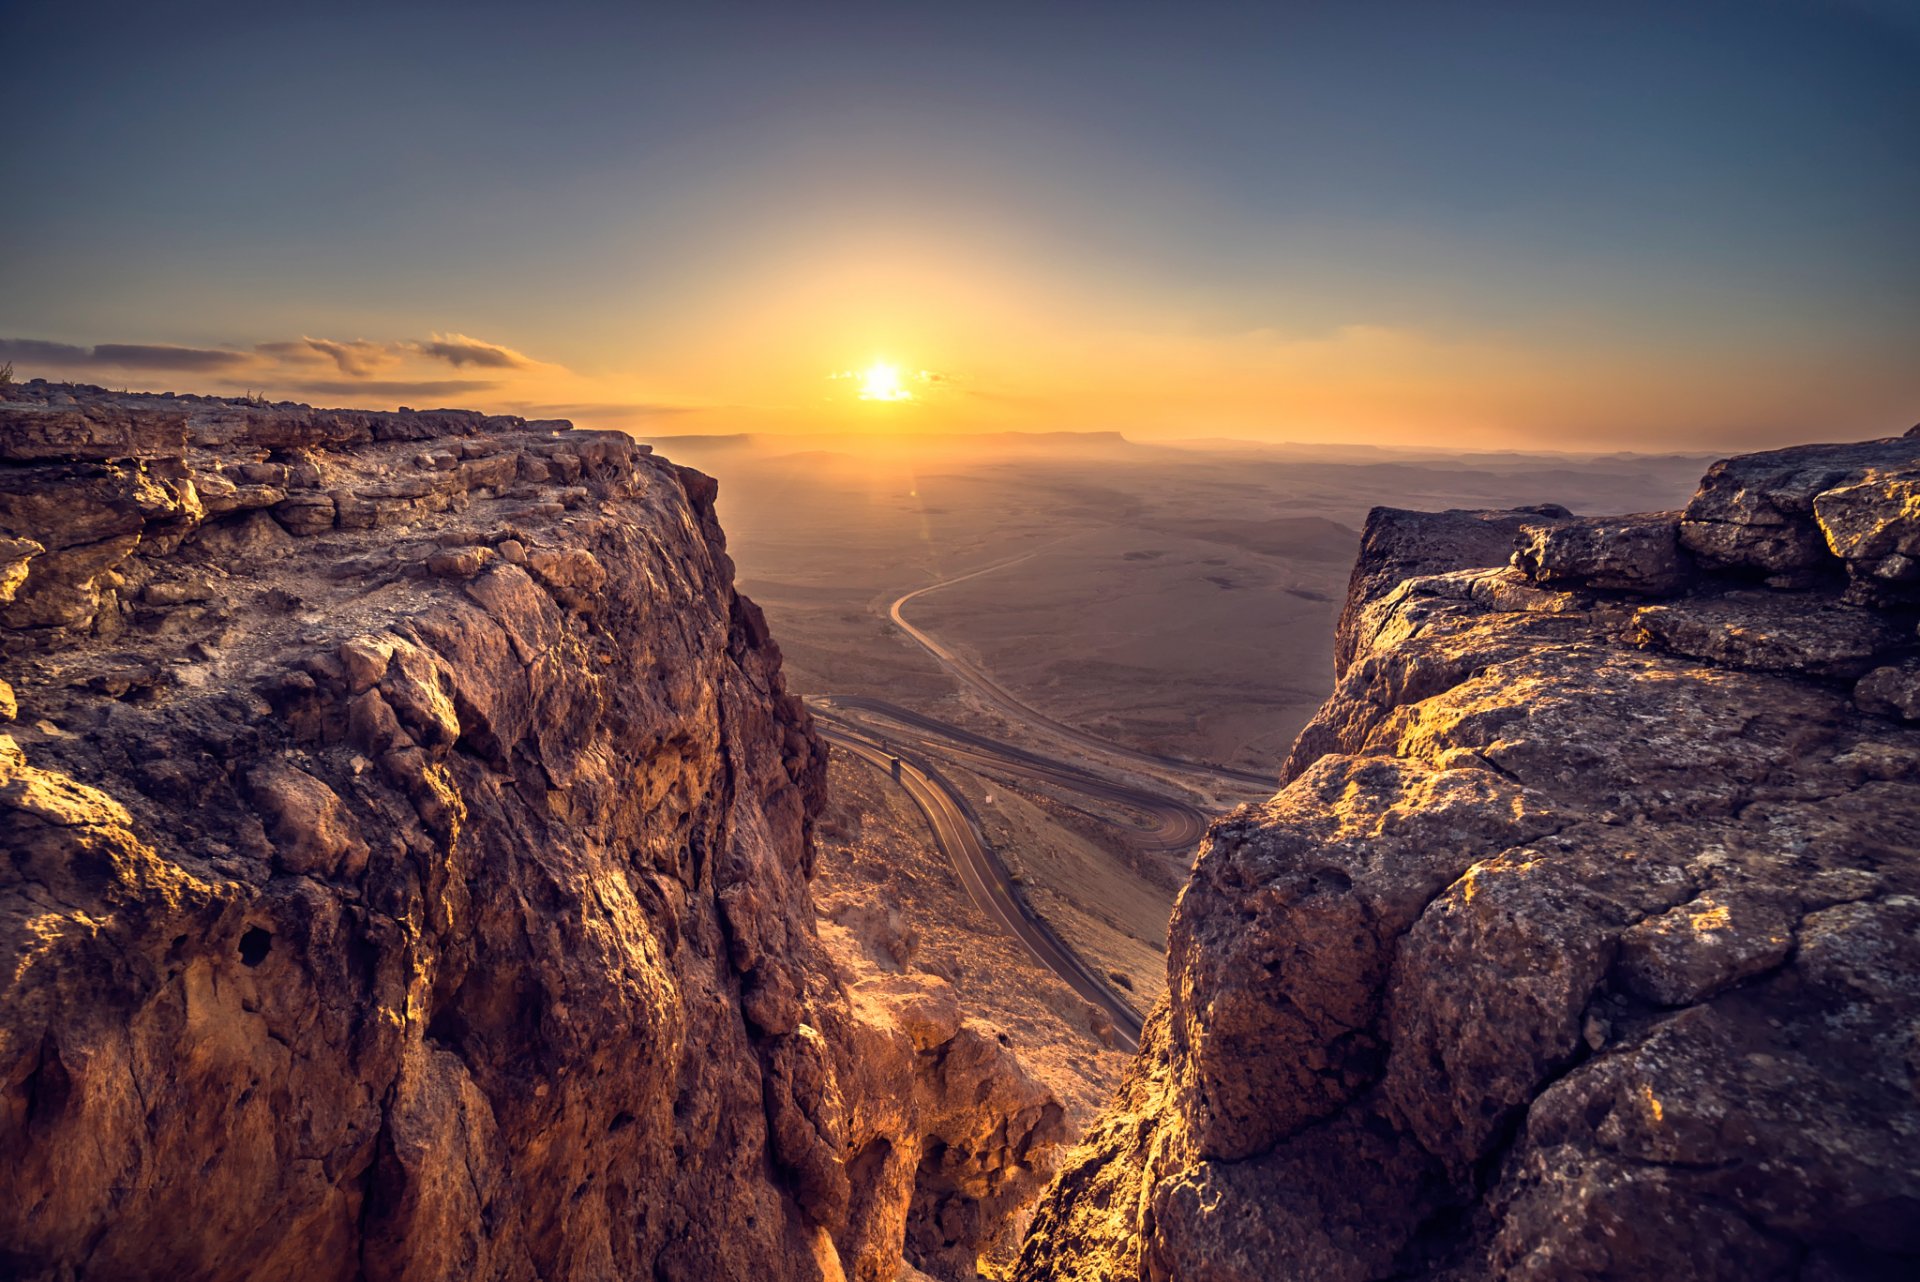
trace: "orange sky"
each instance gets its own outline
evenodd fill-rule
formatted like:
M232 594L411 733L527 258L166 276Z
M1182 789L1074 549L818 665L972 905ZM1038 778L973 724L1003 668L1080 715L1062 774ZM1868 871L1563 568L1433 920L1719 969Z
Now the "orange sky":
M86 53L20 60L0 94L31 176L11 190L0 264L0 354L20 375L371 407L465 405L661 434L695 432L1119 430L1140 438L1221 437L1475 449L1722 450L1900 432L1920 415L1920 76L1920 27L1884 0L1547 5L1387 0L1376 6L1109 3L1092 25L1067 6L519 6L473 2L254 10L235 23L201 7L28 5L9 33L23 48ZM911 400L863 402L844 374L881 359L908 371Z

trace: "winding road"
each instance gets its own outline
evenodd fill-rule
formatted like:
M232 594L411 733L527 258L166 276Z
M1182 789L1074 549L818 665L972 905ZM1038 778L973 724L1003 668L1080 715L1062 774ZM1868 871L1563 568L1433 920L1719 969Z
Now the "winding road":
M966 688L1019 723L1040 728L1099 757L1130 760L1165 771L1172 770L1217 787L1241 790L1252 784L1270 793L1278 787L1276 776L1237 770L1119 745L1051 717L1026 704L945 645L909 621L902 612L909 602L927 593L988 574L1031 558L1031 552L909 591L890 604L890 618Z
M827 741L878 768L900 783L930 823L938 846L952 863L971 898L991 918L1022 943L1041 964L1067 982L1080 996L1106 1012L1113 1022L1115 1040L1123 1050L1137 1051L1142 1017L1101 980L1014 893L1006 872L963 797L926 762L905 756L883 742L876 741L826 708L814 709Z
M1205 834L1209 818L1202 810L1184 800L1110 779L1078 766L1020 748L884 700L864 696L837 694L808 700L817 714L843 708L879 717L940 742L944 753L1010 774L1049 783L1146 817L1146 824L1122 823L1146 848L1166 852L1191 850ZM1116 821L1108 814L1094 816L1110 824Z
M1037 737L1071 745L1086 762L1071 762L1013 745L878 698L845 694L808 698L828 742L882 770L905 789L925 817L975 905L1021 942L1040 963L1112 1018L1115 1038L1127 1050L1137 1050L1143 1017L1092 969L1021 899L967 800L926 760L901 746L906 737L947 757L1061 788L1119 810L1124 818L1082 811L1128 832L1141 846L1160 851L1189 851L1205 834L1209 817L1190 801L1169 792L1189 787L1199 794L1246 795L1251 787L1268 796L1278 784L1274 777L1148 752L1113 743L1033 709L904 616L904 607L920 595L1019 563L1033 556L1031 552L904 593L890 604L890 619L941 664L964 688ZM880 718L898 727L893 733L848 718L849 711ZM1130 781L1143 773L1164 789L1154 790ZM1119 780L1087 768L1090 764L1128 777Z

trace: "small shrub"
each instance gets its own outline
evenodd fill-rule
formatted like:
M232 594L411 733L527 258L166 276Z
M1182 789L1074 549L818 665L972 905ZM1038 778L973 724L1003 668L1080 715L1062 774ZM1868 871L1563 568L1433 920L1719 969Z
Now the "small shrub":
M8 360L0 369L0 386L11 385L14 381L14 364Z

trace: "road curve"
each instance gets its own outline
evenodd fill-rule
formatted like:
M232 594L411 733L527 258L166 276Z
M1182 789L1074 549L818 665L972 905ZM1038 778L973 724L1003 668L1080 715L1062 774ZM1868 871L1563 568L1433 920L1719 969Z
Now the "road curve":
M874 741L825 710L815 710L821 733L827 741L887 773L901 784L929 822L937 843L951 862L973 901L993 920L1022 943L1039 962L1112 1018L1116 1043L1129 1052L1137 1050L1142 1024L1141 1015L1100 980L1054 932L1018 899L1001 864L960 795L930 766Z
M1158 768L1175 770L1230 787L1260 786L1270 792L1278 788L1277 777L1215 766L1182 758L1151 753L1117 744L1050 717L1027 705L947 647L906 619L902 610L911 600L940 588L963 582L1029 559L1034 553L1028 553L912 590L897 598L890 607L890 618L967 688L1018 721L1038 726L1101 755L1138 761Z
M1168 852L1190 852L1206 832L1209 816L1186 800L1143 789L1090 772L1080 766L1017 747L885 700L856 695L835 694L808 698L817 714L835 709L857 710L879 716L921 734L942 740L944 752L1006 772L1047 783L1148 816L1147 824L1118 823L1109 815L1094 815L1099 820L1130 830L1138 842L1148 848Z

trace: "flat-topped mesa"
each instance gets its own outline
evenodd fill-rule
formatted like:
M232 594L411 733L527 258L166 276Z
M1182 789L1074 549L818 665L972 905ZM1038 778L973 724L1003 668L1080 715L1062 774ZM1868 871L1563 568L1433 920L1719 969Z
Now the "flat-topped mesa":
M1373 513L1341 625L1338 687L1289 754L1280 794L1216 824L1169 928L1169 990L1118 1098L1043 1200L1024 1247L1020 1278L1213 1279L1879 1279L1920 1269L1920 803L1920 432L1884 441L1780 451L1718 463L1684 512L1591 520L1559 513Z
M998 1235L1045 1173L1060 1110L996 1038L960 1017L942 980L873 986L852 1001L817 941L808 886L826 757L757 607L736 593L708 478L665 462L625 435L458 411L368 413L28 384L0 397L0 1170L0 1273L19 1278L840 1278L892 1282L904 1252L944 1276Z

